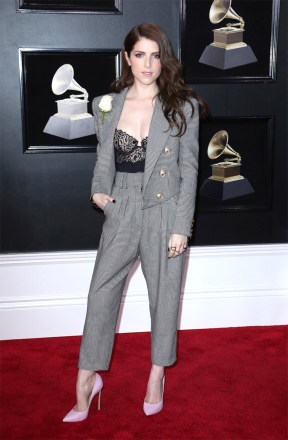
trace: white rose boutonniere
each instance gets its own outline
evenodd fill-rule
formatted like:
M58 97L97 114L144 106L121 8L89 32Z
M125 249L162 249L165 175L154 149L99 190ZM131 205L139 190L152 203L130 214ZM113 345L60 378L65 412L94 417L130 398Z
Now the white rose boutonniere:
M99 103L99 108L101 113L102 119L102 126L104 123L105 114L110 112L112 109L112 103L113 97L109 95L104 95L101 99Z

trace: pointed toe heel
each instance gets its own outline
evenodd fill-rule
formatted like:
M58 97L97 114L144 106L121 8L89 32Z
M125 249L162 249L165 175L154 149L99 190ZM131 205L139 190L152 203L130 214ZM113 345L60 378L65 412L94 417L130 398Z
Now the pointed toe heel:
M162 411L164 404L163 406L164 387L165 382L165 378L164 376L162 380L163 386L162 398L160 402L156 403L147 403L144 399L143 410L146 416L150 416L158 413L161 411Z
M143 410L146 416L150 416L159 413L163 408L163 399L158 403L152 404L146 403L144 400L143 409Z
M103 387L103 382L101 377L97 372L96 374L95 381L88 403L88 407L86 410L82 411L77 411L73 408L63 419L63 422L80 422L84 420L88 417L90 406L94 397L98 394L98 410L100 410L101 400L101 391Z

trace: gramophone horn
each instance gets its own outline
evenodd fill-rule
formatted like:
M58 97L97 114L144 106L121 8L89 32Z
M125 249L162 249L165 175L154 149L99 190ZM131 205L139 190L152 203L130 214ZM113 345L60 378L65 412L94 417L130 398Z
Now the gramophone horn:
M74 70L71 64L63 64L56 72L52 80L52 90L54 94L59 95L63 94L68 90L74 90L82 93L82 95L71 95L70 98L77 98L84 97L84 99L88 99L88 94L86 90L77 83L74 79Z
M229 18L235 20L237 20L241 23L229 24L229 26L239 26L244 29L244 22L243 18L238 15L233 9L231 5L232 0L214 0L211 6L209 14L209 18L212 23L216 24L220 22L225 18L227 19Z
M230 155L236 157L239 162L241 160L241 156L228 144L228 135L227 131L223 130L222 130L220 131L219 131L212 137L208 146L207 154L210 159L215 159L217 158L223 154Z

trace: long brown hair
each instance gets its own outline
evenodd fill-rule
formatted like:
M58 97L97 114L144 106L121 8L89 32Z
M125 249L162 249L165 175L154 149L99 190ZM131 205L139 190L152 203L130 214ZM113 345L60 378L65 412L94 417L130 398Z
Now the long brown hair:
M158 44L161 64L162 69L157 81L159 92L158 96L162 104L163 113L169 124L170 128L176 126L178 130L177 136L185 133L187 125L183 109L184 102L188 102L191 106L193 115L194 107L191 98L195 98L200 103L200 116L205 116L207 112L207 105L189 86L185 84L183 77L183 69L181 63L174 54L172 46L166 34L158 25L151 23L146 23L134 26L127 35L124 41L124 47L122 51L122 70L120 78L112 83L112 89L118 93L127 87L131 87L134 82L134 77L125 57L125 50L129 57L134 46L141 37L154 41Z

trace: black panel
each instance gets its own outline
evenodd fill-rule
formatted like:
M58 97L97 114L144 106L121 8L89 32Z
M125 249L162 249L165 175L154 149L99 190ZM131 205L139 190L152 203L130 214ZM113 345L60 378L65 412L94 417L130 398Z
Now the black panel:
M97 51L57 50L45 49L37 50L20 48L20 64L22 68L21 80L23 143L23 149L24 153L67 151L65 152L95 151L95 134L70 140L42 132L49 119L57 110L56 101L69 98L71 94L79 95L79 92L69 88L62 94L58 96L52 93L51 83L55 73L62 65L69 64L73 67L74 73L73 79L77 84L86 89L89 94L88 113L92 113L91 100L96 96L102 94L104 90L109 90L110 85L119 74L120 62L120 49L116 50Z
M274 135L274 119L272 116L262 117L253 116L255 117L239 117L235 118L231 117L211 118L202 123L200 134L200 143L201 147L199 156L198 203L197 208L198 212L207 212L256 211L271 211L272 207L273 169L273 157L274 151L273 147ZM205 180L210 178L212 174L211 166L214 164L232 160L234 159L233 150L241 156L240 175L248 180L253 188L253 192L246 195L232 197L227 200L221 200L215 197L204 197L201 191L201 186L204 184ZM220 130L224 130L228 133L227 147L221 151L221 147L217 151L219 155L215 160L208 157L208 146L213 135ZM282 187L285 183L285 176L282 176ZM224 185L229 186L229 181Z
M276 79L277 46L280 8L280 0L254 0L247 2L240 0L233 0L233 10L245 20L245 29L243 35L243 41L247 46L242 51L251 50L256 61L241 64L236 67L225 69L216 67L199 61L204 52L205 48L221 52L221 49L211 46L214 40L213 30L226 27L226 23L234 24L238 20L228 17L217 23L212 24L209 18L209 13L212 2L208 0L183 0L183 7L181 31L182 43L181 58L184 65L186 80L194 83L241 82L271 81ZM235 57L241 60L241 48ZM232 54L237 49L227 51L227 56ZM221 64L220 60L213 60L217 64ZM217 52L214 57L220 57Z

